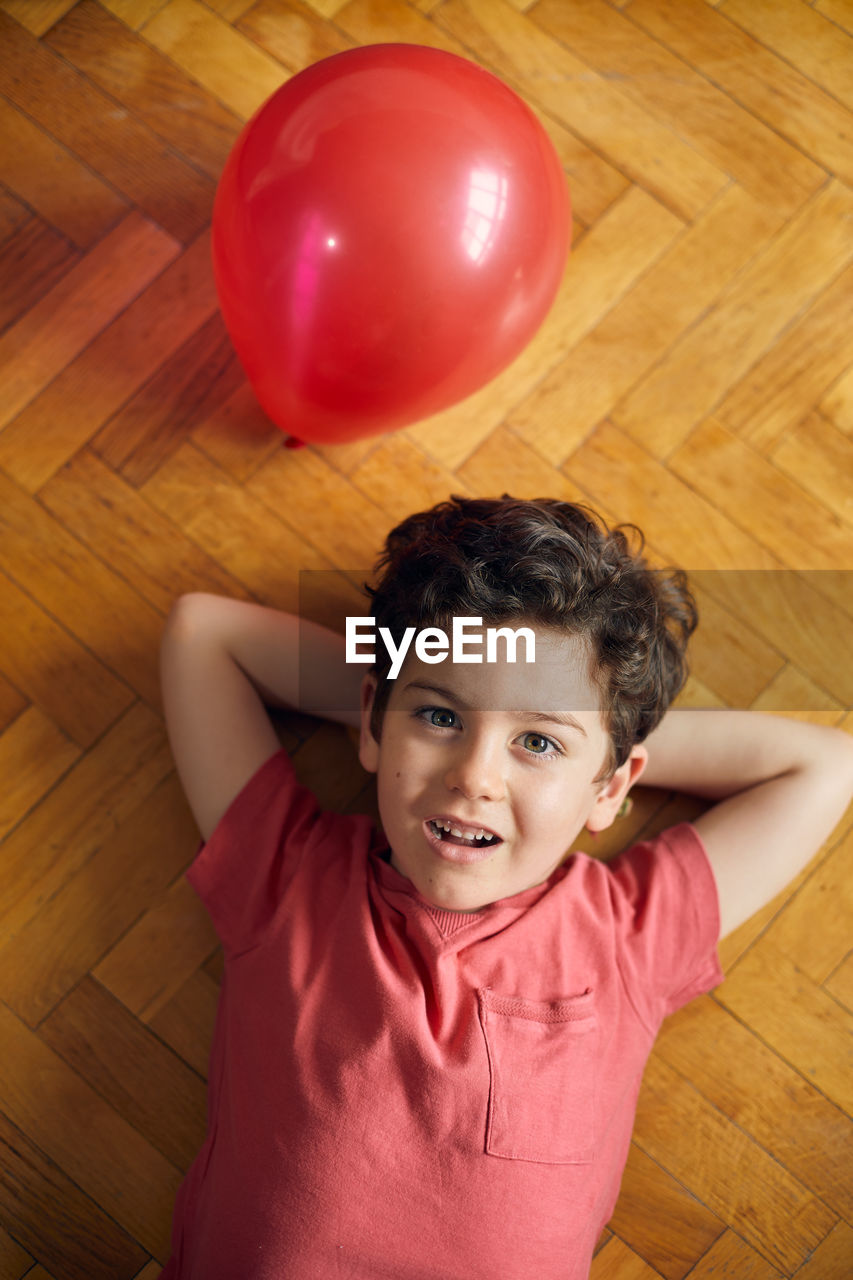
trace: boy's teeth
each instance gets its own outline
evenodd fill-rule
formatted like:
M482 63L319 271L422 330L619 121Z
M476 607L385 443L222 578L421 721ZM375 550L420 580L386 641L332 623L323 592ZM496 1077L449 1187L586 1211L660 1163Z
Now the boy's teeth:
M439 830L443 830L459 838L470 840L486 840L491 838L483 829L473 829L461 828L446 821L434 821L434 826Z

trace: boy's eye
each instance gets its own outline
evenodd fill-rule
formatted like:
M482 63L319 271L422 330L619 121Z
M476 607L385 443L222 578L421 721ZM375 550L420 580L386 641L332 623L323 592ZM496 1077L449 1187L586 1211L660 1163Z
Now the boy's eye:
M418 714L424 716L430 724L436 727L445 728L455 727L456 721L456 713L448 709L444 708L427 707L422 709Z
M526 733L522 739L524 747L533 754L549 754L548 748L554 746L551 739L543 735L535 733Z

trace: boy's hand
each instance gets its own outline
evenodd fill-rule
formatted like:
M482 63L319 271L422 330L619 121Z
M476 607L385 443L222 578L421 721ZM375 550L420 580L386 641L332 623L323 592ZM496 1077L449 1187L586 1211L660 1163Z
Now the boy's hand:
M694 822L709 855L719 892L722 936L730 932L769 901L808 863L843 815L853 792L853 738L842 731L757 712L675 709L646 740L649 757L642 783L680 790L720 801Z
M180 779L202 835L206 841L229 806L261 765L281 748L263 702L328 716L356 726L359 722L359 688L363 669L344 664L344 637L287 613L207 593L190 593L177 599L164 627L160 651L160 674L167 731ZM311 656L300 676L300 644Z

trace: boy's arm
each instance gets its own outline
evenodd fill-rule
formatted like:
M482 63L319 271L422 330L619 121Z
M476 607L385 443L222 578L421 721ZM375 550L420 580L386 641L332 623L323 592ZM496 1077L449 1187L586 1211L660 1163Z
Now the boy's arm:
M694 822L709 855L719 892L722 936L730 932L772 898L806 865L842 817L853 793L853 738L842 731L754 711L671 710L645 743L649 756L642 780L650 785L676 789L719 801Z
M257 770L281 747L263 703L324 715L358 725L358 691L364 668L344 664L344 638L323 627L280 610L205 593L190 593L177 598L164 627L160 649L160 676L167 731L180 780L203 837L206 841L229 806Z

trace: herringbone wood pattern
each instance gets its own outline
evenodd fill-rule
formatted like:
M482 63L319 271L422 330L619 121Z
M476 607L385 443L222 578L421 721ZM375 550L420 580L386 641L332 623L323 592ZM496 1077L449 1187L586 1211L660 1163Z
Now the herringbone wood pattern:
M198 839L170 758L159 701L157 654L162 621L177 594L201 589L296 610L298 569L368 566L390 523L451 493L575 497L645 529L653 557L697 570L703 616L687 699L804 714L851 727L850 610L843 571L853 567L853 3L849 0L312 0L0 0L0 326L0 770L5 781L0 809L0 1278L153 1280L166 1257L175 1190L204 1137L207 1059L222 959L207 916L183 876ZM508 371L466 403L405 431L347 446L290 451L255 406L219 319L209 263L209 224L216 179L241 124L288 75L333 52L384 40L423 43L462 54L505 78L540 115L563 160L574 200L576 242L559 298L537 338ZM727 982L668 1021L649 1065L621 1199L595 1260L593 1279L843 1280L853 1275L851 813L796 883L721 946ZM301 774L332 807L373 805L346 732L314 720L275 713ZM692 801L644 790L601 852L698 810ZM742 588L745 570L765 570L746 604Z

